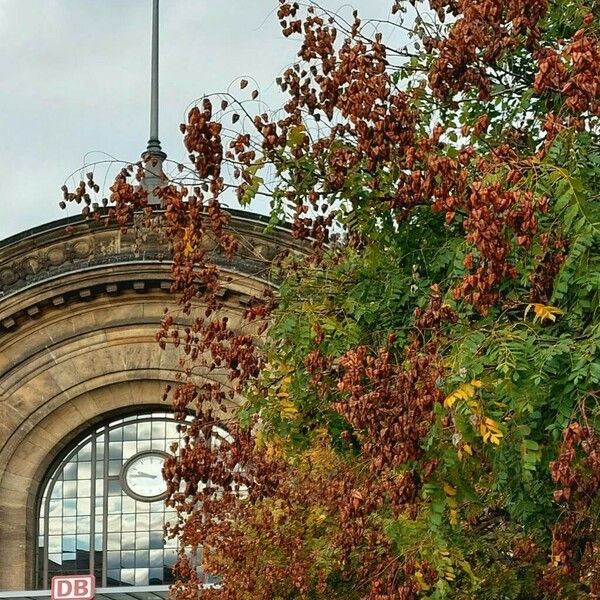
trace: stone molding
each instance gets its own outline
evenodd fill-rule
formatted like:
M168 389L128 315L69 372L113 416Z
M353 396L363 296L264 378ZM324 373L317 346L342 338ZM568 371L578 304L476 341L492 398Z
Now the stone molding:
M137 215L125 233L114 223L107 226L99 222L77 218L58 221L12 237L0 242L0 340L2 330L10 330L25 318L38 316L43 307L33 303L13 312L9 310L11 299L20 294L36 289L56 279L63 279L74 273L83 280L88 272L114 267L115 272L124 272L128 266L162 273L162 280L158 283L167 291L169 286L169 248L165 241L154 231L145 226L141 215ZM212 260L225 271L255 278L272 285L269 267L274 257L282 251L302 252L302 245L292 239L289 230L278 226L266 233L266 218L239 211L230 211L233 216L228 228L240 238L240 251L232 258L225 256L210 235L204 241L205 249ZM82 288L80 297L89 298L93 291ZM115 291L115 283L109 279L107 292ZM65 299L57 295L53 306L61 305ZM144 289L145 284L139 281L139 290ZM161 213L156 213L155 221L161 218ZM115 276L121 282L124 277ZM152 265L150 269L143 268Z
M176 350L160 351L154 339L165 306L174 304L170 295L170 267L166 245L137 222L125 233L113 225L107 227L78 217L47 224L0 242L0 590L32 589L36 543L37 503L47 470L63 449L88 427L115 412L160 405L164 384L174 381L180 368ZM208 237L206 249L223 272L223 313L234 327L239 323L250 298L273 284L268 270L273 257L283 250L303 252L284 227L265 233L266 219L233 210L230 226L241 240L241 252L232 259L221 255ZM199 381L222 378L218 372L198 374Z

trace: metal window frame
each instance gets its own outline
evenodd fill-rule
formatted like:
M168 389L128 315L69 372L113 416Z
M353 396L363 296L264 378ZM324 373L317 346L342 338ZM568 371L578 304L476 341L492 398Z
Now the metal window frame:
M178 423L172 414L160 408L154 407L146 411L123 414L113 414L103 421L94 425L70 443L67 451L62 453L52 464L48 470L48 474L41 486L36 506L35 519L34 586L49 588L49 513L53 490L65 467L86 444L91 442L90 503L90 544L89 561L90 573L94 573L95 567L96 502L97 456L97 444L102 443L104 449L102 475L103 486L102 503L103 501L101 587L109 589L117 589L117 586L111 587L107 586L108 497L108 482L116 480L120 482L123 491L136 500L149 501L132 494L122 482L122 476L129 459L122 465L118 475L109 475L109 433L128 424L152 423L159 421L166 423ZM39 535L43 535L43 554L40 558ZM139 451L134 457L146 452L169 454L158 450ZM44 510L43 525L43 533L40 532L40 526L42 505ZM154 502L162 499L158 497Z
M156 585L152 586L102 587L96 588L95 600L166 600L169 598L170 586L166 585ZM50 600L50 590L27 590L25 591L0 591L0 600ZM202 584L201 589L220 589L220 585L216 584Z

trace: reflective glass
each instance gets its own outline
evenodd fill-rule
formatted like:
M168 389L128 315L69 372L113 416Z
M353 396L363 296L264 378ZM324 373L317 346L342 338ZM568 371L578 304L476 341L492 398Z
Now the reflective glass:
M40 505L38 528L39 557L37 583L40 588L48 590L50 577L61 573L90 572L92 557L98 586L147 585L170 583L173 579L170 567L176 559L176 540L163 541L163 525L173 514L161 501L147 502L129 495L123 486L123 466L140 451L154 450L167 453L171 444L179 439L176 422L169 413L153 413L122 418L98 427L67 451L62 462L49 474Z

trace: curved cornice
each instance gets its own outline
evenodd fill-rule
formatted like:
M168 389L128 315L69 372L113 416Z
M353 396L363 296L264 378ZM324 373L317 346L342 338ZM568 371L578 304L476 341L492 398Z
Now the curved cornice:
M169 247L157 232L159 228L147 228L143 223L143 215L136 215L133 223L125 232L115 223L107 224L79 217L59 220L13 236L0 242L0 332L14 329L23 320L37 318L46 307L59 307L73 300L88 300L99 294L114 294L125 288L140 291L156 288L168 291L170 287ZM232 214L228 228L240 239L240 248L234 257L225 256L216 242L209 234L203 241L207 254L222 270L228 273L224 288L236 287L234 280L239 279L246 281L246 287L254 280L258 289L265 284L270 285L270 266L274 257L282 251L302 252L302 246L292 238L289 229L282 227L267 228L268 222L265 217L239 211L228 211ZM162 218L159 211L153 218Z

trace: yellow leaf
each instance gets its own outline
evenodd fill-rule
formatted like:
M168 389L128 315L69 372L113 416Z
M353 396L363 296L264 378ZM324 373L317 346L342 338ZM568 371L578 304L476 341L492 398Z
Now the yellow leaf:
M468 401L474 397L475 391L475 387L469 383L465 383L460 385L458 389L453 392L445 399L444 404L447 408L451 408L457 400L461 400Z
M495 431L496 432L500 432L499 426L497 422L492 419L486 416L485 421L485 422L488 428Z
M294 403L288 399L283 398L279 400L280 412L280 416L283 418L293 418L297 416L299 412Z
M450 519L449 517L450 524L454 526L458 524L458 514L457 510L451 508L450 513Z
M456 489L454 488L450 485L444 482L443 486L444 492L449 496L455 496L457 493Z
M476 411L477 410L479 406L478 402L474 399L472 399L467 401L467 405L474 411Z
M318 508L313 508L309 513L307 520L308 524L318 525L325 521L327 517L326 513Z
M281 450L279 444L275 441L269 441L266 445L266 453L269 458L273 458L280 455L281 454Z
M462 449L464 452L471 456L473 455L473 452L471 447L469 444L465 443L464 445L463 443Z
M289 147L293 149L299 145L304 141L305 137L305 127L301 124L291 129L289 133L287 143Z
M557 315L561 315L564 314L564 311L554 306L537 303L533 303L528 305L525 311L525 318L529 312L532 308L535 314L534 318L534 322L538 321L543 323L548 320L555 322Z
M194 246L196 241L196 237L192 231L191 227L185 228L183 239L184 244L184 248L183 253L185 257L187 257L194 252Z
M479 430L484 442L490 442L494 444L499 445L503 434L500 429L498 423L489 417L485 417L479 424Z
M424 579L423 573L421 571L417 570L414 575L418 586L422 591L426 591L430 589L430 587L426 582Z

